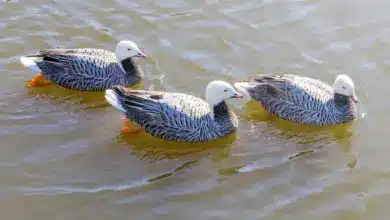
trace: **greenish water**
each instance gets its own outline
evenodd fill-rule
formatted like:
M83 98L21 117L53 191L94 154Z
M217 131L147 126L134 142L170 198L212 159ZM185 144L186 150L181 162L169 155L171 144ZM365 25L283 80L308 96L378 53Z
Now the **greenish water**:
M327 220L388 219L390 196L390 149L388 145L390 95L390 19L388 11L390 2L382 0L365 1L307 0L283 1L271 0L255 1L219 0L200 1L160 0L148 1L103 0L67 1L47 0L21 1L0 2L0 184L0 210L4 219L20 220L77 219L268 219L322 219ZM240 119L240 128L235 134L217 141L203 144L178 144L154 139L143 133L134 136L120 135L121 122L119 112L106 104L102 93L90 93L70 91L57 86L29 89L24 85L34 74L19 63L18 58L22 55L33 53L43 48L62 47L98 47L112 50L118 40L133 39L150 58L138 62L145 73L142 88L185 92L203 97L206 84L211 80L220 79L228 81L250 78L259 73L293 73L317 78L332 83L337 73L349 74L355 81L358 96L364 104L367 116L349 125L330 128L316 128L301 126L270 118L254 102L246 103L234 100L229 103Z

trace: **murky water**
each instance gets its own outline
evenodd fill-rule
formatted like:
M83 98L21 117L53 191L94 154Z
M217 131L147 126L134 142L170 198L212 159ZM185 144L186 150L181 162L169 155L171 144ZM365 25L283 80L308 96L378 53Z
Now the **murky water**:
M139 1L110 0L60 1L54 0L10 1L0 3L0 144L0 211L4 219L42 220L51 219L238 219L344 219L388 219L390 196L389 124L390 90L390 2L383 0L346 0L244 1L230 0L188 1L172 0ZM317 78L332 83L338 73L348 74L355 80L357 94L364 104L359 110L368 114L349 125L330 128L314 128L272 119L253 102L247 103L233 100L229 103L240 118L240 128L236 133L220 140L202 144L179 144L158 140L142 133L132 136L120 134L122 123L119 112L106 104L102 93L90 93L70 91L57 86L29 89L24 84L34 75L19 63L18 57L44 48L59 47L95 47L113 49L117 41L124 39L134 40L151 58L138 62L146 74L142 87L148 89L186 92L203 97L206 84L213 79L233 80L252 77L259 73L293 73Z

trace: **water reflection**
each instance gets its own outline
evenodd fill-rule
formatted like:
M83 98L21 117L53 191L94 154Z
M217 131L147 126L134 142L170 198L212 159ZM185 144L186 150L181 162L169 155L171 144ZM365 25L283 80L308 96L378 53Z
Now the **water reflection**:
M262 108L258 102L251 100L244 105L243 110L243 116L245 120L249 121L252 125L253 130L256 130L255 126L260 123L264 126L263 131L267 132L286 140L293 141L298 152L295 156L291 156L291 159L310 153L317 149L327 146L335 142L339 143L347 153L351 147L351 139L355 134L356 131L353 130L353 122L334 126L323 126L323 127L311 125L300 124L284 120L271 115Z
M192 143L169 141L153 137L145 132L142 131L136 134L129 134L123 133L118 136L118 140L123 143L126 143L132 151L132 154L136 155L138 158L152 162L156 162L161 160L178 158L189 155L197 155L200 157L207 156L211 154L216 158L221 159L227 157L232 146L236 139L236 132L229 135L216 140L200 143Z
M39 87L27 88L28 90L27 94L28 98L41 100L47 102L54 104L65 104L79 110L86 109L109 107L109 103L105 100L103 91L92 92L88 91L83 91L71 90L54 84L49 86ZM142 82L139 83L129 88L138 89L142 88Z

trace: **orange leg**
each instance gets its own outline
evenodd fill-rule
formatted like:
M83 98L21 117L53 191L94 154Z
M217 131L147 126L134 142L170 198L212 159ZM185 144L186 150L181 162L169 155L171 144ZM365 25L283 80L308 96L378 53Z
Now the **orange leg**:
M274 120L278 119L278 117L272 113L269 113L269 116L270 120Z
M129 122L129 121L125 115L124 114L121 118L122 121L126 123Z
M125 125L121 128L121 132L124 133L137 133L141 131L141 128L140 128L132 123L132 122L127 119L126 116L122 116L121 120L124 121Z
M43 75L44 74L38 74L30 80L27 85L27 87L33 87L46 86L51 84L51 82L46 79Z

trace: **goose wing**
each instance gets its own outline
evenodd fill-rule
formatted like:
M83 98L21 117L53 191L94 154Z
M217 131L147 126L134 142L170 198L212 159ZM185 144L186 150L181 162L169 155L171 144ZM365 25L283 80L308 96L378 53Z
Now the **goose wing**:
M266 75L254 79L255 82L260 84L263 88L266 94L278 100L287 102L292 104L300 106L311 109L305 104L309 104L313 102L318 103L322 103L328 101L333 97L333 92L332 87L318 80L306 77L302 77L293 75L284 75L274 76Z
M187 134L198 131L199 127L210 122L209 118L210 109L207 103L201 99L187 94L150 91L136 90L132 90L119 86L115 86L110 90L106 90L106 98L112 105L125 112L128 118L150 132L155 133L163 132L177 135L180 134Z
M109 51L98 49L51 49L41 51L39 55L32 56L36 59L36 63L46 77L50 80L57 83L61 86L88 90L92 88L101 90L105 85L112 84L111 80L117 80L119 85L119 78L114 76L124 72L117 63L115 54Z

